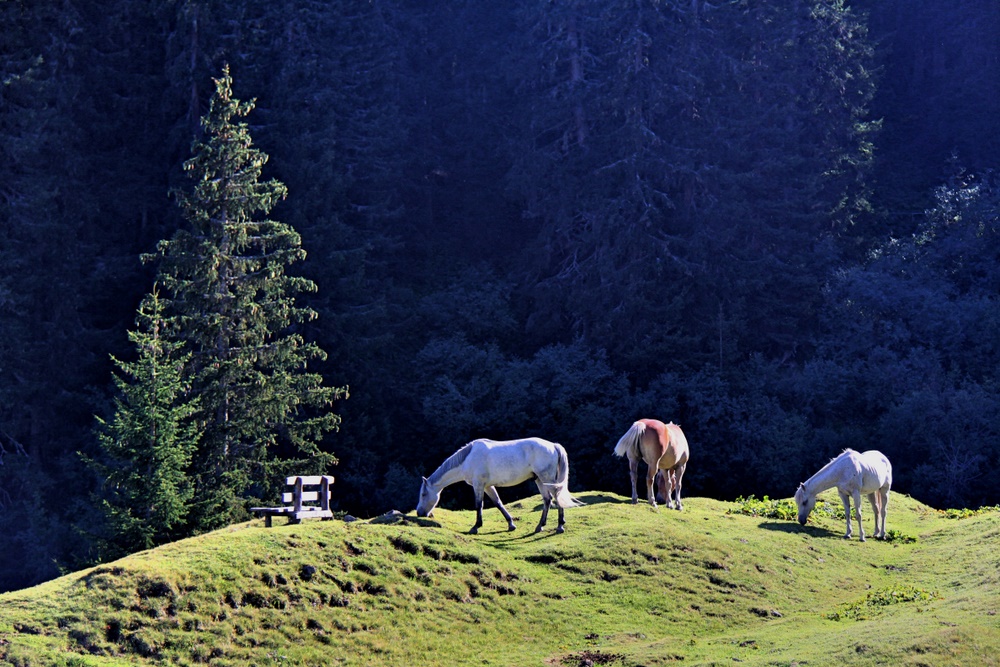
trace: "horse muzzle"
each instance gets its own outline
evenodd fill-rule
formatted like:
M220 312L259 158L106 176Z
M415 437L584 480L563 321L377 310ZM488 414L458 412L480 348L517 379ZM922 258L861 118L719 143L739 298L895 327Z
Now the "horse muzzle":
M797 520L802 526L806 525L807 522L807 518L801 518Z

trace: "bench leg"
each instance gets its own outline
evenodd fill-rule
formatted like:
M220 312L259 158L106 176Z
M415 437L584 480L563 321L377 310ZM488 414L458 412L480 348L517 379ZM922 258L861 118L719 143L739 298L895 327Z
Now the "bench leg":
M265 527L268 528L272 527L272 515L266 513L265 518Z

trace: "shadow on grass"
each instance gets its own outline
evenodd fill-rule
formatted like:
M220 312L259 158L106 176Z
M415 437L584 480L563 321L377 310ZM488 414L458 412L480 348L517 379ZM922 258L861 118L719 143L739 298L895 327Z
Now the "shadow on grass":
M519 524L517 530L513 531L495 531L488 533L479 533L482 535L497 536L488 544L491 546L502 546L507 544L536 542L553 538L561 538L566 534L572 532L572 525L567 523L565 533L556 533L556 523L552 522L550 517L550 522L541 531L536 533L534 529L535 523L533 523L529 526L523 526Z
M574 497L585 504L631 504L631 500L610 494L596 492Z
M759 524L760 528L767 530L792 534L804 533L814 537L837 538L839 539L843 537L841 533L825 528L810 525L802 526L796 522L786 521L766 521Z
M610 504L631 504L631 500L622 498L608 493L592 492L583 495L571 494L574 499L587 505ZM510 504L511 508L521 508L526 506L523 499ZM540 500L529 509L535 511L541 511L543 505ZM553 502L551 512L557 509Z
M427 518L422 518L411 514L401 515L400 520L397 522L411 525L415 525L423 527L432 527L441 528L442 524L435 520Z

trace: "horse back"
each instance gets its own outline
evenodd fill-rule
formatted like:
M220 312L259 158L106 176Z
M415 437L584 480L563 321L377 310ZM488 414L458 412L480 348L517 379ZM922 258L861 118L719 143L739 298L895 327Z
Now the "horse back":
M867 491L891 486L892 480L892 470L891 465L887 457L877 450L869 450L859 454L859 462L863 477L863 491Z
M680 427L672 422L666 424L654 419L643 419L646 429L640 443L644 459L648 465L656 464L659 469L668 470L687 463L689 455L688 443L684 434Z
M481 439L474 442L475 447L463 465L466 481L478 479L486 485L505 486L513 486L534 477L553 477L558 474L559 454L561 446L540 438L524 438L519 440L501 441Z

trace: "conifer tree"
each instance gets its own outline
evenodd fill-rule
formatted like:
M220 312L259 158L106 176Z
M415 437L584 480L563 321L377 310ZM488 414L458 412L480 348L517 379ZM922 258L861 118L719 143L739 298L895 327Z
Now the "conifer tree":
M91 467L105 480L102 506L112 534L103 546L104 556L113 556L161 544L177 536L185 521L193 494L193 485L186 472L198 442L197 425L193 419L197 411L197 399L189 396L189 382L183 374L192 354L183 352L183 343L165 337L164 304L155 287L139 306L136 330L128 332L138 354L134 363L112 359L120 372L113 377L117 393L114 418L109 423L99 418L99 459L90 461Z
M234 98L228 65L219 79L207 113L202 119L204 138L193 145L193 157L183 165L193 182L193 190L176 194L188 226L159 244L160 279L170 294L174 326L171 335L190 346L192 390L201 402L201 440L191 468L196 487L191 529L209 530L246 517L246 498L270 498L285 471L321 473L337 460L319 447L324 433L339 427L340 417L328 409L335 400L347 396L347 388L324 387L322 376L307 369L308 361L325 359L325 354L316 344L307 342L295 327L316 318L314 310L296 304L296 295L317 290L313 281L285 273L286 266L305 258L299 234L289 225L265 218L288 191L279 180L260 181L268 155L253 147L247 123L241 121L255 106Z

